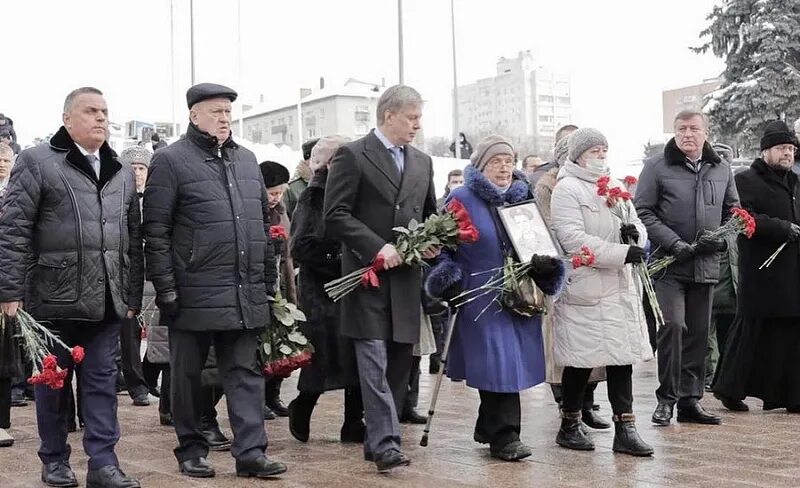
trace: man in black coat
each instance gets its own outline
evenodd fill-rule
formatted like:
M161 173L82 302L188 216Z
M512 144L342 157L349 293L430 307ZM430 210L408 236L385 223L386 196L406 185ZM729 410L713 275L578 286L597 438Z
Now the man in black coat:
M364 449L365 459L374 461L381 473L411 462L400 450L400 435L397 412L401 409L409 381L413 345L418 342L421 322L421 270L415 266L404 266L402 258L393 245L395 227L408 225L411 219L421 221L437 211L431 158L410 145L420 127L422 97L411 87L397 85L387 89L378 101L377 112L378 127L366 136L341 147L333 160L327 183L324 206L326 236L343 242L341 271L346 274L372 263L379 254L384 258L383 272L379 273L379 288L359 288L341 301L341 334L354 339L367 427ZM438 248L425 249L423 257L429 259L438 255Z
M108 112L102 93L94 87L74 89L65 100L62 126L49 142L21 152L13 169L0 218L0 298L3 314L14 316L24 300L25 307L38 321L47 322L68 346L82 345L86 355L78 371L80 382L85 427L84 447L89 457L87 483L89 487L139 487L139 483L120 471L114 448L119 438L116 390L117 366L115 361L121 320L133 318L142 305L143 263L140 211L132 167L119 162L107 142ZM67 443L67 389L52 389L44 385L35 385L36 409L40 440L39 456L43 464L42 481L49 486L79 486L69 463L70 449ZM70 352L55 345L52 350L62 368L74 368Z
M169 331L173 420L180 445L175 451L181 473L191 477L212 477L216 473L206 459L210 445L201 430L204 400L200 374L213 343L227 400L230 421L234 436L231 451L236 460L237 476L263 478L286 472L286 466L265 457L267 443L261 407L264 391L264 382L256 354L260 330L269 324L268 294L272 293L276 280L273 248L267 234L268 218L267 195L254 154L234 142L231 136L231 103L238 95L231 88L203 82L186 91L191 123L182 139L156 152L153 158L144 197L144 218L148 277L156 289L156 302L161 312L169 317Z
M666 323L658 331L658 354L659 386L656 392L658 405L652 417L653 424L669 426L677 403L679 422L721 424L721 418L704 410L699 402L704 393L705 361L714 285L719 279L719 254L726 250L725 240L709 235L731 217L730 210L740 205L730 166L717 155L707 141L708 127L705 115L699 112L683 111L674 119L675 137L667 143L663 154L646 161L640 177L634 199L637 212L646 226L651 243L658 251L657 258L669 253L678 260L655 279L654 287Z
M797 141L783 121L774 121L768 124L761 142L762 157L755 160L749 168L736 176L736 182L743 205L756 219L756 229L751 239L739 238L740 272L738 313L720 361L720 367L714 388L715 395L731 410L744 411L749 409L742 401L746 396L755 396L764 400L764 409L785 408L790 412L800 413L800 278L800 187L797 176L792 170ZM785 247L770 266L761 265L785 242Z

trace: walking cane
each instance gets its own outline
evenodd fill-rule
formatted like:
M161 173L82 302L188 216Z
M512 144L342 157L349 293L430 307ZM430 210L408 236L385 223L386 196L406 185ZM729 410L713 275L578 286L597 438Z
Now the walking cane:
M458 314L458 308L451 313L448 325L448 329L443 351L441 357L440 367L436 379L436 383L433 392L429 409L427 422L420 442L420 446L427 447L428 443L429 434L439 393L444 372L447 362L449 350L454 329L455 321Z

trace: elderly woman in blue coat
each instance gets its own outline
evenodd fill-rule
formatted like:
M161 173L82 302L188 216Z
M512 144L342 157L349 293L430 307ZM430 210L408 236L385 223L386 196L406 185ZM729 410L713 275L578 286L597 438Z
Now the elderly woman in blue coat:
M475 442L489 444L492 457L510 461L521 459L531 455L531 449L520 441L521 410L519 392L544 382L545 370L540 316L524 316L503 307L496 293L492 293L463 305L457 317L447 364L447 374L451 379L465 380L468 386L478 389L481 401L474 433ZM453 252L444 251L426 280L427 292L433 296L450 300L462 291L481 287L494 275L485 271L503 266L506 257L513 255L513 248L499 219L497 208L531 199L531 193L524 174L515 170L515 152L509 141L499 136L489 136L478 144L465 171L465 185L449 193L448 200L458 199L465 206L480 234L478 242L461 245ZM531 278L544 293L553 295L560 289L564 274L564 266L560 259L535 255L532 259Z

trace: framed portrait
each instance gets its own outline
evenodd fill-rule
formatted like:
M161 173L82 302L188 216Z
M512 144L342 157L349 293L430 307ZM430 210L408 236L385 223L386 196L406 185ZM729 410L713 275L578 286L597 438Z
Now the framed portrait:
M536 202L532 200L528 200L516 204L497 208L500 218L520 262L528 262L534 254L559 257L563 254L561 249L544 220Z

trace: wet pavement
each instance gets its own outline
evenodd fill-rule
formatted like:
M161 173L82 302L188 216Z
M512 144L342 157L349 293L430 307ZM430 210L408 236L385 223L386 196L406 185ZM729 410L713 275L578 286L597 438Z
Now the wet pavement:
M471 441L478 402L477 392L460 383L444 381L428 448L418 446L423 426L403 425L404 450L412 459L411 466L386 475L378 475L373 464L362 460L361 446L337 442L343 413L341 391L323 395L312 419L312 439L304 445L290 436L286 418L266 422L270 444L268 455L287 464L290 470L278 480L261 481L236 478L233 460L228 452L211 453L210 458L217 472L216 478L200 480L180 476L172 450L176 442L173 429L158 425L157 400L148 407L134 407L128 396L119 396L122 437L117 449L123 470L139 479L144 487L373 487L395 486L436 488L470 486L535 487L656 487L661 486L800 487L800 415L787 414L784 410L762 412L760 400L747 399L751 412L730 413L709 395L702 402L708 410L723 415L722 426L704 426L674 423L669 427L653 427L649 419L655 406L656 370L654 361L635 368L635 411L641 436L655 448L654 458L636 458L612 453L613 430L591 432L597 448L595 452L575 452L558 447L554 441L559 422L556 406L546 384L523 393L523 440L533 447L533 456L521 462L507 463L490 458L488 448ZM33 405L12 409L12 433L18 441L12 448L0 448L0 488L45 486L39 480L41 466L36 455L38 444ZM72 464L83 487L88 462L81 448L81 430L69 437L73 447ZM423 361L420 411L426 410L435 377L427 374L427 361ZM603 417L610 419L610 409L603 384L596 390ZM287 402L295 396L296 376L284 382L282 397ZM225 406L220 405L220 422L226 435L230 433Z

